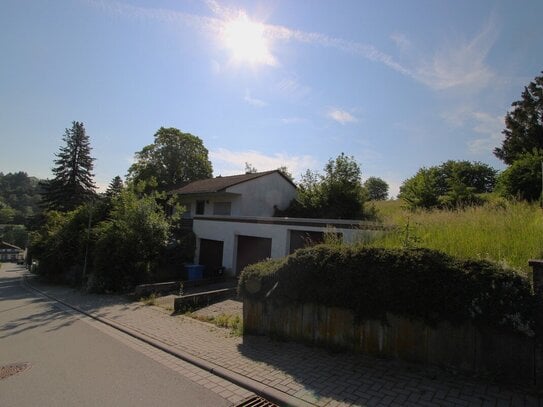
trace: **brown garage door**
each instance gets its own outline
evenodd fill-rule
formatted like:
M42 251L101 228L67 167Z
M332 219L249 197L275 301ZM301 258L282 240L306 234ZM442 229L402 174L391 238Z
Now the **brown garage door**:
M271 257L271 252L272 238L265 238L239 235L238 238L237 259L236 264L236 272L239 273L246 266L250 264L256 263L267 258Z
M200 239L200 245L199 264L205 266L204 274L204 278L208 278L215 277L219 268L222 266L223 254L223 241L219 241L206 239Z

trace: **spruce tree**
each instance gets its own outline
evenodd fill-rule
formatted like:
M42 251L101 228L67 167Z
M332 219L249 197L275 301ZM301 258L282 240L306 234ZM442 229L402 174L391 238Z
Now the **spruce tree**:
M122 191L124 187L123 179L119 176L117 176L112 179L105 193L106 197L111 198L118 196Z
M56 155L55 166L53 169L54 178L43 183L42 203L47 209L63 211L69 211L92 199L96 194L96 185L94 184L92 171L94 158L90 157L91 149L89 139L85 131L83 123L74 121L71 128L66 130L63 139L65 144Z

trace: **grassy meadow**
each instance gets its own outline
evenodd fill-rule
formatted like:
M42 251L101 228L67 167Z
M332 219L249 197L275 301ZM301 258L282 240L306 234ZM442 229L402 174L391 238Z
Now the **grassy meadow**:
M528 265L528 259L543 258L543 211L538 205L524 202L511 202L499 200L482 206L455 210L439 210L411 212L403 208L401 200L373 202L383 223L396 227L393 231L373 241L368 245L380 247L424 247L440 250L451 255L463 258L486 259L501 263L527 275L531 274L531 269Z

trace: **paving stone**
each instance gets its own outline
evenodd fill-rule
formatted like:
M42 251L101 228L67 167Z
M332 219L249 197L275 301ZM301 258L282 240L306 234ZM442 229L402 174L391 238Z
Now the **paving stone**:
M454 375L398 362L373 358L365 355L331 354L322 349L286 342L275 342L265 337L235 337L227 330L182 316L172 316L156 307L150 307L128 302L123 297L86 295L74 290L61 287L41 286L47 292L89 312L114 321L147 336L171 345L177 349L272 387L280 391L300 395L320 405L334 406L367 403L393 406L398 405L473 405L538 406L542 401L534 396L527 397L524 391L501 387L459 375ZM151 357L157 358L176 372L206 386L211 386L231 402L251 393L213 375L184 362L186 366L177 364L149 346L145 353Z

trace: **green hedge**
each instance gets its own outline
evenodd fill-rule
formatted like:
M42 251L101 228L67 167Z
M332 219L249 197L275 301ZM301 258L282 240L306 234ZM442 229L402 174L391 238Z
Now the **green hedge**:
M246 267L242 272L239 283L239 292L242 297L259 300L267 298L289 303L314 303L351 309L359 319L372 318L384 319L387 312L408 317L421 318L431 325L444 320L455 323L470 321L487 325L517 330L533 327L534 298L529 280L513 271L487 261L459 260L437 251L426 249L394 249L332 246L320 245L298 251L282 260L270 260Z

